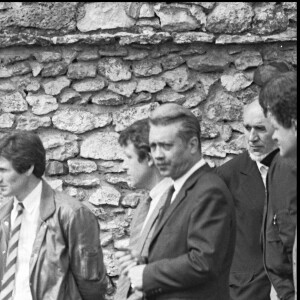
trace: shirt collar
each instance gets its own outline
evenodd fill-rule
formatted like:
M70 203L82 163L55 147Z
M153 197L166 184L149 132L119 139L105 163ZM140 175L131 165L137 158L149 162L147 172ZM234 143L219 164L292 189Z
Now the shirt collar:
M265 165L258 161L256 161L257 166L260 172L261 172L261 169L262 167L267 169L268 171L269 167Z
M205 161L202 157L192 168L179 178L174 181L173 181L175 192L178 192L182 187L188 178L197 170L201 167L207 163Z
M149 197L150 195L151 199L153 199L160 195L162 192L163 191L167 190L172 184L172 179L169 177L165 177L167 178L163 178L158 184L153 187L149 193Z
M34 189L30 192L22 202L24 206L25 209L30 213L32 213L35 208L39 205L41 197L42 187L42 181L40 181ZM14 208L15 210L16 206L19 201L14 196Z

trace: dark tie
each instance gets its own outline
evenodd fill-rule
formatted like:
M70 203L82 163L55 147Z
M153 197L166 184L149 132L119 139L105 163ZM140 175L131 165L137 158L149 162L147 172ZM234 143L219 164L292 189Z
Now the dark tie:
M17 207L17 216L12 228L9 241L8 248L5 271L2 282L1 289L0 300L8 300L12 299L13 292L14 288L16 267L18 248L18 244L22 218L22 213L24 208L23 203L18 202Z
M170 206L172 197L175 190L173 184L169 189L166 201L160 212L157 223L157 227L158 226L169 207Z

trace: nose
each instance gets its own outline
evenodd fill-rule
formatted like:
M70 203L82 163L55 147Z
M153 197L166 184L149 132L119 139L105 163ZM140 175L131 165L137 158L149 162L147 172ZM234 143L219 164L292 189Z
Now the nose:
M276 131L274 131L272 137L273 140L277 142L278 140Z
M257 140L258 140L258 136L256 130L252 128L249 134L249 141L253 142Z
M164 156L164 154L161 148L162 147L156 146L158 147L154 147L156 148L152 150L151 153L153 155L154 159L159 160L163 158Z

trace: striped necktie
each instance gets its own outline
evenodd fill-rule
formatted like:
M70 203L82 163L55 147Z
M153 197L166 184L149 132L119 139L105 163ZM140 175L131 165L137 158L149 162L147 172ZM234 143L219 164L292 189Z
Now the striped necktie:
M24 208L23 203L18 202L17 207L17 216L12 228L9 241L8 248L6 263L6 266L3 278L1 287L0 300L8 300L12 299L14 289L15 277L16 267L18 248L18 244L22 218L22 213Z

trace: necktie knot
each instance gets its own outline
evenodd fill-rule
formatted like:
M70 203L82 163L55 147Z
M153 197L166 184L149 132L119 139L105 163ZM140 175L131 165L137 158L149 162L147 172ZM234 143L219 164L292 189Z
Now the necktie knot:
M24 206L22 202L18 202L17 207L17 211L18 213L22 213L24 209Z

